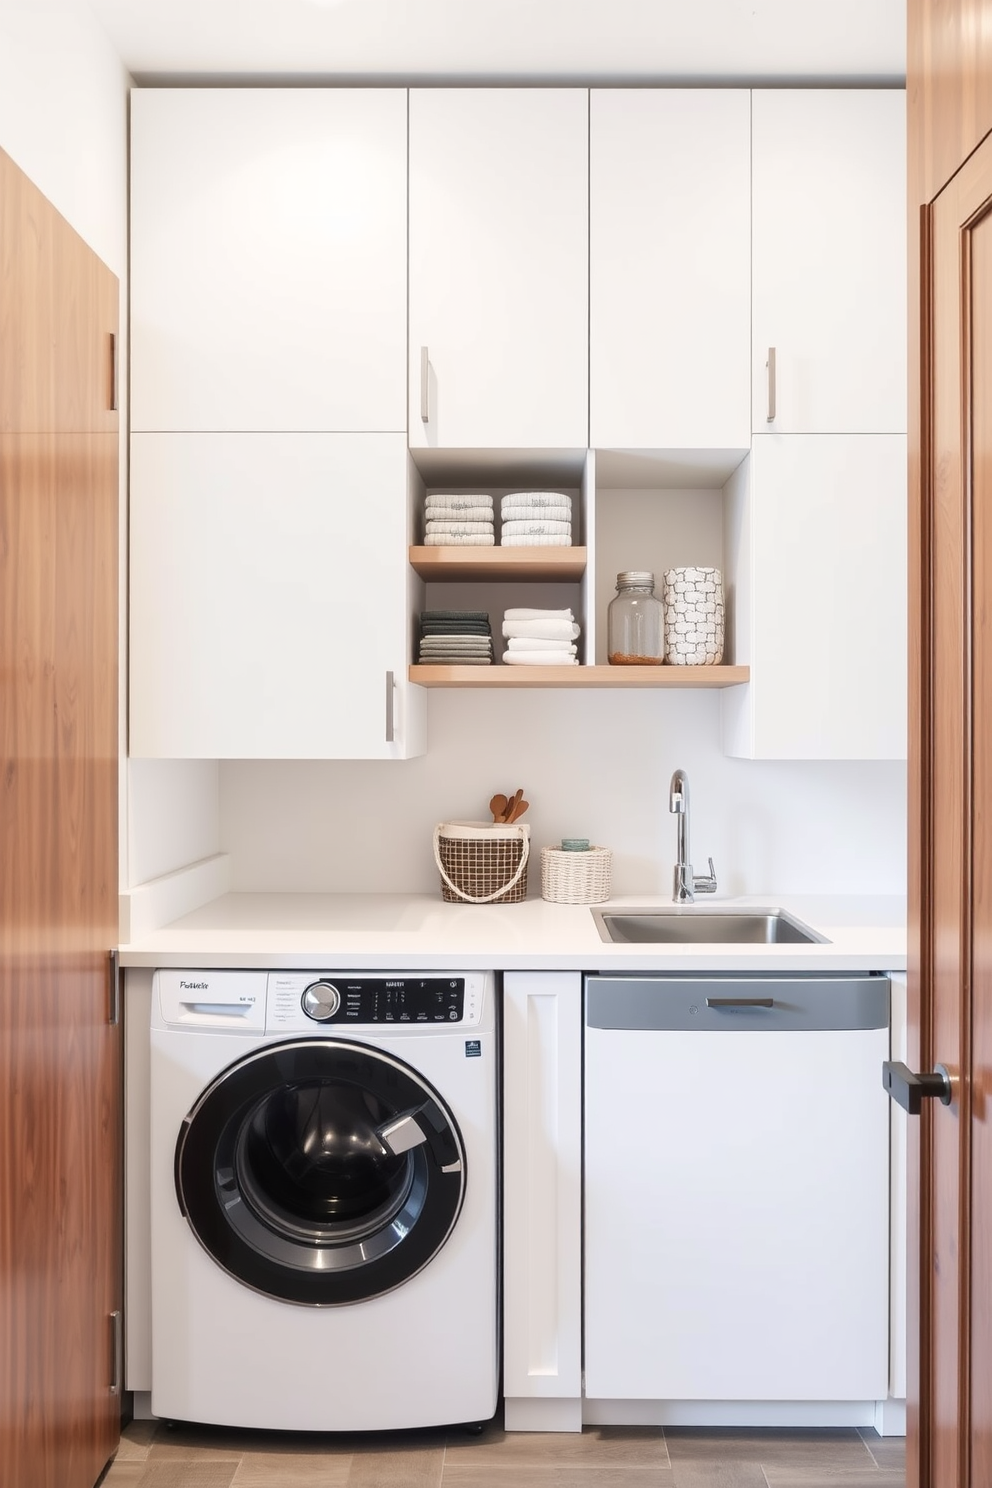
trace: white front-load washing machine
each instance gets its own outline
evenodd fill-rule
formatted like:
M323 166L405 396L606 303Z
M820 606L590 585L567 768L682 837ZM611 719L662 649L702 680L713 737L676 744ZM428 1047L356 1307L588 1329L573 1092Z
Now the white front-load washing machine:
M496 1410L498 1386L497 1053L494 975L161 970L154 975L151 1029L151 1153L152 1413L158 1417L244 1427L322 1431L384 1430L488 1421Z

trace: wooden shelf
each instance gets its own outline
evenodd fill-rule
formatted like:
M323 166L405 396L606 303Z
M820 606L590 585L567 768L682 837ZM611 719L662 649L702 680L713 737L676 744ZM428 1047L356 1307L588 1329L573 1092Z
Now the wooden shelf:
M520 547L414 546L409 549L409 562L419 576L429 582L529 580L551 582L574 581L581 578L586 569L587 553L586 547Z
M721 688L748 683L750 675L748 666L575 666L511 666L507 665L475 666L412 664L409 669L409 681L425 687L468 688L644 688Z

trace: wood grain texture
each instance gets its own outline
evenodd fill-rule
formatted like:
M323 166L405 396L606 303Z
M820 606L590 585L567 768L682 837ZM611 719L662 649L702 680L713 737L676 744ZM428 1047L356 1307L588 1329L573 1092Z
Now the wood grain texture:
M108 1025L110 952L117 939L118 415L111 410L111 334L117 331L118 282L7 157L0 153L0 727L4 761L0 793L0 1318L0 1482L23 1488L90 1488L111 1454L119 1433L119 1399L111 1394L112 1312L121 1306L120 1184L121 1096L119 1030Z
M437 547L415 546L409 549L410 565L420 577L430 582L493 581L521 580L540 582L557 582L578 580L584 574L587 563L587 549L583 547L491 547L443 546Z
M923 1070L943 1062L956 1078L955 1100L949 1108L929 1102L920 1122L919 1251L920 1314L916 1328L918 1409L911 1414L908 1478L913 1488L983 1488L992 1470L988 1444L992 1431L989 1384L992 1361L992 1261L988 1238L992 1223L992 1153L985 1105L992 1052L992 999L987 992L992 966L992 756L985 723L992 703L992 649L988 637L992 586L992 441L992 136L965 161L926 213L930 228L921 258L921 358L918 567L916 577L921 586L917 697L921 704L914 778L921 792L921 818L910 823L915 836L912 923L916 940L911 1008Z
M750 671L747 666L718 665L680 666L671 665L647 666L568 666L504 665L480 666L415 663L410 666L408 673L410 681L424 687L501 688L718 688L738 685L749 681Z
M970 367L970 417L966 437L970 445L971 505L973 516L973 644L974 726L972 974L970 980L970 1006L966 1008L970 1071L970 1152L962 1154L968 1190L964 1207L971 1229L968 1313L963 1321L970 1338L969 1389L972 1483L992 1484L992 1169L992 740L987 723L992 713L992 141L970 161L963 174L979 176L969 204L984 198L978 219L972 221L968 233L966 305L969 311L966 365ZM989 162L984 173L974 169L982 156Z
M992 9L985 0L907 0L907 80L910 204L931 201L992 128Z

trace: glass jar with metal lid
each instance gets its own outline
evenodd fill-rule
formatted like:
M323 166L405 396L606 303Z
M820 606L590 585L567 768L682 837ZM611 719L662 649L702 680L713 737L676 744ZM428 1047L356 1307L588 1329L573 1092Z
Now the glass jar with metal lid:
M664 660L664 614L662 601L654 594L654 574L646 571L625 571L617 574L615 598L609 604L607 613L608 659L610 665L661 665Z

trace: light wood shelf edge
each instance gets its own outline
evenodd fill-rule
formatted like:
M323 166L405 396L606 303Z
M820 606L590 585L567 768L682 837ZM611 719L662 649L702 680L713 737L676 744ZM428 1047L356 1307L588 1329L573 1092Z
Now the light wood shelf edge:
M409 682L426 687L469 688L685 688L720 688L744 684L751 680L748 666L630 666L626 667L594 666L559 667L553 666L473 666L414 664L409 667Z
M419 576L429 582L532 580L537 581L573 581L581 578L587 566L587 550L584 546L519 548L447 546L434 547L414 546L409 549L409 563Z

